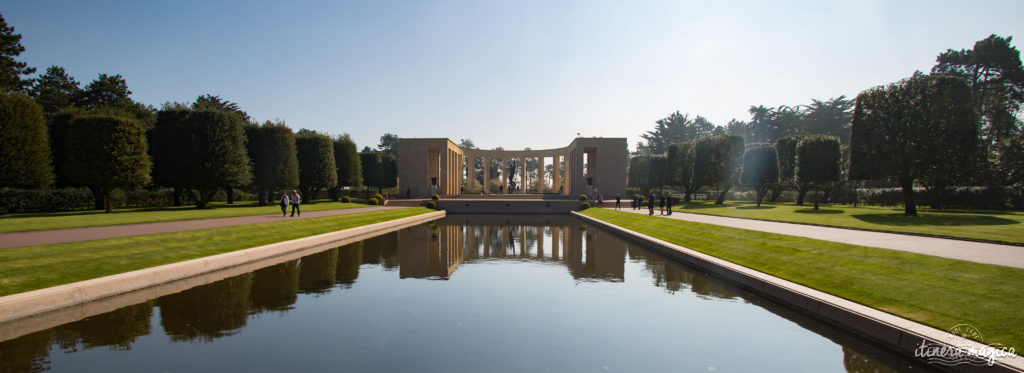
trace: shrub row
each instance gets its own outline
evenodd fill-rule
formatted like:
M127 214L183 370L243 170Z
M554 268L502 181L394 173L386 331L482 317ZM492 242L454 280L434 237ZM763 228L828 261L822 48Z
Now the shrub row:
M94 198L89 188L76 188L48 189L47 190L0 188L0 213L17 212L44 212L86 210L93 208ZM125 191L117 188L111 194L111 203L113 208L138 207L164 207L173 205L173 190L169 188L149 189L142 188ZM250 201L255 200L255 196L250 193L236 189L234 193L235 201ZM194 206L195 202L189 193L182 193L182 204ZM222 202L226 201L226 194L223 190L219 190L212 200Z

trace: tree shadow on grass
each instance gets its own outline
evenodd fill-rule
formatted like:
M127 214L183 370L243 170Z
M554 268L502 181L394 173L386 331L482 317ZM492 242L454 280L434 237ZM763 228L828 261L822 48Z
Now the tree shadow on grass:
M974 225L978 226L995 225L1004 225L1021 224L1017 221L988 215L950 215L946 216L926 215L914 217L901 214L858 214L851 217L865 222L875 224L893 226L965 226Z
M674 206L674 210L678 208L679 209L687 209L692 210L703 209L720 208L733 207L737 206L736 204L726 203L719 205L710 202L708 203L686 203L682 205L678 205Z
M812 214L841 214L845 212L844 210L836 209L821 209L815 210L811 208L804 209L794 210L795 213Z
M735 208L737 209L742 210L754 210L773 209L777 207L775 206L763 205L759 207L755 205L747 205L743 206L739 206Z
M140 207L118 208L113 210L111 214L117 214L137 212L169 212L182 211L203 210L266 207L271 205L260 206L256 202L248 201L243 201L230 205L224 204L210 205L203 209L198 209L193 205ZM44 212L19 212L4 214L0 214L0 219L36 218L41 217L57 217L80 216L96 215L109 216L103 209L99 210L86 210L66 211Z

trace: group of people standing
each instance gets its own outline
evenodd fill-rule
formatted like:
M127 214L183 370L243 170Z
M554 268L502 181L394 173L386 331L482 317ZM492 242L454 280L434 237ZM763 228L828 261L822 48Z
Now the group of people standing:
M280 205L282 213L283 218L287 213L287 206L290 205L292 206L291 212L291 216L302 215L299 207L301 202L301 198L296 190L292 190L290 196L287 191L283 191L280 200Z
M671 215L674 204L676 202L674 197L670 194L664 193L658 193L657 197L653 191L649 191L646 196L638 195L634 195L632 206L634 210L641 209L646 202L649 211L649 215L654 215L654 210L656 200L660 212L659 215Z

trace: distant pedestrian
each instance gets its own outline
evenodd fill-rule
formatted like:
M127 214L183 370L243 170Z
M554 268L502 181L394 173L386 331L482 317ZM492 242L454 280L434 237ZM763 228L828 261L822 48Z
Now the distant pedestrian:
M621 198L620 194L617 193L615 199L616 200L615 205L615 209L618 210L620 209Z
M464 185L460 185L460 194L464 194L465 185L463 184Z
M664 194L659 194L658 204L659 208L659 215L664 215L665 199L665 198Z
M407 198L408 199L412 198L411 197L411 188L407 188L407 194L406 192Z
M674 202L674 199L672 195L668 195L666 199L667 210L667 215L671 215Z
M653 192L649 192L647 196L647 200L649 212L649 215L653 216L654 210L654 197Z
M297 215L301 216L300 206L301 200L300 196L296 190L293 190L290 199L290 203L292 207L291 216L293 217Z
M286 216L287 214L287 207L289 203L290 200L288 195L286 191L282 191L282 192L279 204L282 211L282 217Z

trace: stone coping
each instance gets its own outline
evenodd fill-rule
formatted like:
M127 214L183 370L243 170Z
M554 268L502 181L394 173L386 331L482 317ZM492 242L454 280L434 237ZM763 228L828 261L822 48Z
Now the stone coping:
M12 338L14 334L23 335L26 328L16 327L17 321L35 316L64 320L54 326L150 299L156 296L172 293L274 264L261 262L275 259L282 262L329 248L343 245L415 225L445 217L445 211L437 211L404 218L266 245L98 278L0 297L0 341ZM113 296L132 293L131 303L110 302ZM64 316L57 317L42 315L52 311L69 310L72 317ZM147 291L157 286L168 284L173 286ZM199 281L186 281L203 275L208 275ZM245 267L237 271L221 272L235 267ZM120 305L112 308L104 304L115 304ZM248 266L259 261L261 266ZM93 313L85 310L102 310Z
M754 292L769 299L779 302L811 316L873 341L907 356L914 358L915 349L926 339L930 345L954 346L946 340L950 333L909 320L789 281L779 278L706 254L646 235L572 211L572 215L586 222L611 231L629 240L688 264ZM952 369L958 371L987 371L1024 372L1024 358L1016 356L997 359L993 367L964 364L951 367L939 365L930 365L940 369ZM955 343L979 349L988 345L960 338ZM923 363L928 363L922 358L916 358Z

